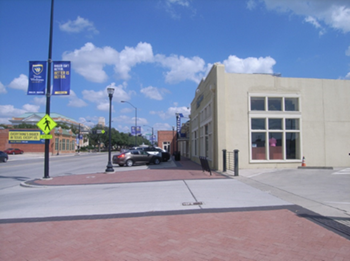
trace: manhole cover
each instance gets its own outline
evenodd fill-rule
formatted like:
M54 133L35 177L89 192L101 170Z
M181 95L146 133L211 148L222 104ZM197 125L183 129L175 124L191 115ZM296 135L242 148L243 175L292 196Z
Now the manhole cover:
M199 205L203 205L203 202L185 202L181 204L184 206L188 206Z

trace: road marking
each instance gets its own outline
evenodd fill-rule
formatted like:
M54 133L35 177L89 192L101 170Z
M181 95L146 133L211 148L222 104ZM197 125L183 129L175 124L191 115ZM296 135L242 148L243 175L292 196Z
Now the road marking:
M350 168L345 168L347 169L343 169L337 172L332 173L332 175L350 175Z

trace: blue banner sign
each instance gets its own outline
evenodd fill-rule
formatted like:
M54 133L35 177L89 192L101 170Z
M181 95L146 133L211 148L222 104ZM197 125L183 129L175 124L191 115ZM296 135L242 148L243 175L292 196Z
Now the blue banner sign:
M70 83L71 65L70 61L54 61L53 64L53 74L54 72L53 81L53 89L52 94L55 95L69 95L70 93Z
M45 95L45 91L46 71L46 61L30 61L29 64L29 73L28 86L27 95Z
M134 127L136 126L131 126L131 135L135 136L136 135L141 135L141 126L138 126Z

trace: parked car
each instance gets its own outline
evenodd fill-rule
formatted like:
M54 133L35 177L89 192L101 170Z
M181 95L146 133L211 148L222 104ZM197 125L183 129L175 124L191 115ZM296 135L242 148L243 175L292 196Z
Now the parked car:
M8 161L8 157L7 153L6 153L2 151L0 151L0 162L7 162Z
M159 147L155 147L155 149L161 152L162 156L162 161L165 162L169 160L170 158L170 153L163 149Z
M9 148L3 151L8 154L14 154L12 155L17 154L23 154L24 152L23 150L16 148Z
M113 162L114 164L118 164L120 166L126 166L130 167L136 164L148 164L152 163L156 165L160 164L162 160L162 159L159 155L155 155L149 154L146 151L142 150L130 150L125 152L117 154L113 156Z

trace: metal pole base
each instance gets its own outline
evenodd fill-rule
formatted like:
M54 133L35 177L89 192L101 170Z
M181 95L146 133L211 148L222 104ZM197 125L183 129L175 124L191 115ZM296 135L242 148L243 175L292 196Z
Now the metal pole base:
M109 162L107 166L105 171L108 172L114 172L113 165Z

